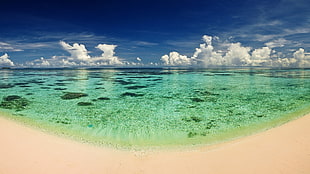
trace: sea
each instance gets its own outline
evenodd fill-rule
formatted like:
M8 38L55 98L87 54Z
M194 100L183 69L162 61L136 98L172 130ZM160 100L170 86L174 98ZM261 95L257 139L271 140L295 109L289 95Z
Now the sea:
M310 112L310 69L227 68L203 69L159 68L103 68L91 69L83 68L77 69L64 68L60 69L0 69L0 110L2 115L52 133L85 142L108 146L130 148L169 147L190 146L212 144L249 135L275 127L302 116Z

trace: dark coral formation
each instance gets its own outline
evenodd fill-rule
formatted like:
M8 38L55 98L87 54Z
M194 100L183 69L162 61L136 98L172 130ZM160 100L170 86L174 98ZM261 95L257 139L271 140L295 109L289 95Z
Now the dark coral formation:
M61 95L61 99L66 100L76 99L79 98L88 96L88 95L84 93L72 92L69 92L65 93L62 97Z
M2 103L1 101L0 106L1 108L10 109L15 109L19 111L19 110L23 110L24 109L29 105L30 101L23 97L16 95L9 95L11 96L4 97Z

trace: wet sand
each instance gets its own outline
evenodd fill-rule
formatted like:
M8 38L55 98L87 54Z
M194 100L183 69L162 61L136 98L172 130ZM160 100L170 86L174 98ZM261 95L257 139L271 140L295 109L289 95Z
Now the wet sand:
M303 117L267 131L221 144L210 146L197 147L192 149L161 150L137 151L121 150L105 147L98 147L73 141L45 133L25 126L2 117L0 117L0 174L18 174L22 173L41 174L60 174L64 173L69 174L157 174L170 174L174 173L181 174L194 174L198 173L209 174L235 173L242 174L254 173L283 174L303 174L310 173L310 114Z

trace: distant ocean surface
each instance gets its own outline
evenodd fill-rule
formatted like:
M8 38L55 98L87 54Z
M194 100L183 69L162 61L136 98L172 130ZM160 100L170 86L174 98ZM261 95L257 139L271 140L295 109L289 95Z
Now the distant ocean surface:
M129 147L172 146L199 144L208 144L249 134L276 126L302 115L310 111L310 69L287 69L283 70L267 69L148 69L114 69L0 69L0 108L3 113L7 113L11 117L53 132L85 141L98 144Z

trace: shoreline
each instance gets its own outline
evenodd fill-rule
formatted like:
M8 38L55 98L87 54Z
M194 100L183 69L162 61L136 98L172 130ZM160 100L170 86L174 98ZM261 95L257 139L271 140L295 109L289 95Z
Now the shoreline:
M310 113L304 116L280 126L266 131L231 141L209 146L201 146L193 149L153 151L149 150L133 151L121 150L105 147L98 147L47 134L15 122L6 118L0 117L0 174L31 173L35 174L40 173L68 173L81 174L90 173L94 174L109 173L144 173L148 174L163 173L214 173L218 174L225 173L295 173L295 174L310 173L310 136L307 135L310 131Z

